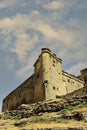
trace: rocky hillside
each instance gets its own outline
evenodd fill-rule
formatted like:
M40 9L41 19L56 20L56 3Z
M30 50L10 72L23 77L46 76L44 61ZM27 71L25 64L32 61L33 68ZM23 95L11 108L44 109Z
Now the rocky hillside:
M87 130L87 87L85 87L72 93L59 98L58 100L52 100L41 102L36 103L29 105L31 104L23 104L16 109L18 110L6 111L6 112L1 114L0 119L1 117L0 124L0 129L3 130L7 129L10 130L35 130L33 129L38 130Z

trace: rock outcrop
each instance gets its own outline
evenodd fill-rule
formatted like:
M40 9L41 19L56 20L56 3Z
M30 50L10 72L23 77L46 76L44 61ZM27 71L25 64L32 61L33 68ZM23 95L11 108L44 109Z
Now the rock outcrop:
M43 103L39 102L40 103L30 105L26 105L24 104L20 106L17 110L9 111L8 111L4 114L7 114L11 116L17 116L21 118L27 118L31 116L38 115L40 116L42 113L47 112L57 112L63 109L64 109L69 105L70 105L74 106L79 104L80 103L87 103L86 100L82 100L85 99L86 98L87 100L87 97L82 97L82 99L81 98L78 100L76 100L72 99L74 100L70 100L64 101L65 100L60 101L56 101L44 102ZM87 120L87 111L81 111L83 112L77 111L72 111L74 112L70 111L66 111L68 112L63 113L63 111L61 117L68 119L69 119L84 120L82 119Z
M57 112L63 109L64 109L68 106L75 106L81 104L86 104L87 102L87 87L84 88L73 93L67 95L61 98L59 99L61 100L52 100L40 102L31 104L23 104L16 109L18 110L7 111L4 113L12 116L17 116L21 118L27 118L31 116L38 115L42 114L40 113L51 112ZM85 94L82 93L86 92L85 93Z
M75 106L81 105L81 104L85 106L87 106L87 87L83 87L85 88L76 91L72 93L59 98L58 100L52 100L46 101L30 104L23 104L20 106L15 110L8 111L8 109L5 113L1 113L0 115L0 119L1 118L5 116L11 116L15 117L16 116L20 118L21 120L18 121L13 124L16 128L17 127L21 129L19 130L87 130L87 125L82 125L87 122L87 109L72 109L72 107L75 108L77 107ZM29 120L26 121L22 118L26 118L26 119L32 116L38 117L36 116L40 117L45 113L51 114L50 113L52 112L56 112L56 115L51 116L48 118L52 119L51 118L57 119L61 118L62 119L71 120L73 119L78 122L82 121L85 122L81 125L77 125L80 123L73 125L75 126L69 126L65 127L65 126L61 127L59 126L60 127L48 128L49 127L43 128L39 128L31 129L21 128L19 127L21 126L26 125L31 122L27 121ZM71 110L70 108L67 107L71 107Z

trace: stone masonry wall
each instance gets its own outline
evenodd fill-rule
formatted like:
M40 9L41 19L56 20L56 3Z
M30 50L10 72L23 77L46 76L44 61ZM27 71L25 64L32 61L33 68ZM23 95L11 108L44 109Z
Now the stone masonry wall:
M62 88L64 88L66 89L66 93L64 94L67 94L79 89L84 87L84 82L76 77L67 73L63 71L62 76ZM62 90L63 90L64 89L62 89Z
M33 75L29 78L17 88L8 95L3 101L3 106L2 111L10 110L15 109L22 104L28 104L34 102L34 98L32 97L34 97L33 84Z
M81 71L81 76L85 83L85 86L87 86L87 68L86 68L82 70Z
M36 102L40 101L45 100L45 88L43 86L43 70L42 61L42 57L41 55L34 65L34 101Z

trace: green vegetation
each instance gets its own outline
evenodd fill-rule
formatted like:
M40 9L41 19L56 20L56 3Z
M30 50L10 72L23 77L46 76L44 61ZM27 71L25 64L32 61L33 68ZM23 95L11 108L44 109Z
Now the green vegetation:
M44 116L46 117L42 116L35 116L31 117L34 119L30 119L30 122L33 123L39 123L48 122L46 123L52 122L63 123L67 123L69 119L65 119L62 117L51 117L48 115ZM76 110L74 109L80 108L87 107L87 103L82 103L75 106L71 105L70 105L61 110L60 109L60 113L64 112L65 111ZM21 118L17 116L14 116L6 115L2 118L5 120L9 119L12 120L20 120ZM86 123L87 121L87 120L85 121ZM20 125L22 125L21 123Z
M44 123L48 122L46 123L51 122L64 123L68 121L68 119L61 118L55 117L44 117L46 118L42 117L35 117L34 119L29 122L38 123L46 122Z
M15 116L6 115L2 118L5 120L9 119L12 120L19 120L21 118L17 116Z
M75 106L71 105L70 105L61 110L61 112L69 110L73 110L78 108L87 107L87 103L82 103Z

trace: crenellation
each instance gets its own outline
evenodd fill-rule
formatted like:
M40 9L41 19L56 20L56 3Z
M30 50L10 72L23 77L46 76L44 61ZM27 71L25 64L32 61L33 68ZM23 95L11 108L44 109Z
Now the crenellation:
M61 63L62 63L62 59L57 57L56 54L52 53L51 50L50 50L46 48L44 48L43 50L42 48L42 53L49 53L49 55L53 57L55 59Z
M62 59L59 58L55 55L57 54L52 53L50 49L46 48L42 48L41 53L38 58L34 64L34 74L25 81L18 87L14 90L3 100L3 104L2 111L10 110L15 109L20 105L23 104L28 104L40 101L54 99L58 99L58 97L62 96L84 87L84 84L87 85L87 69L85 69L81 71L81 75L78 77L77 77L62 70Z

